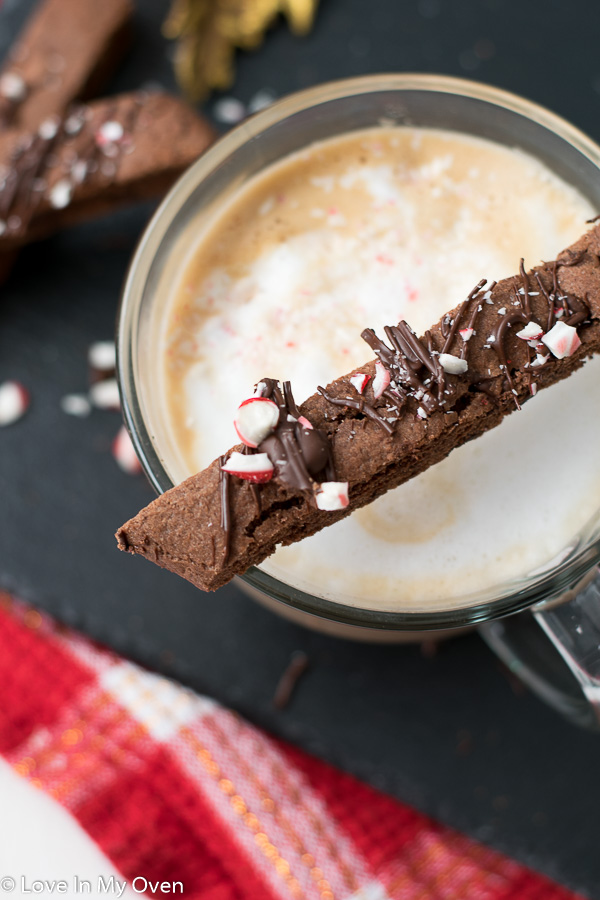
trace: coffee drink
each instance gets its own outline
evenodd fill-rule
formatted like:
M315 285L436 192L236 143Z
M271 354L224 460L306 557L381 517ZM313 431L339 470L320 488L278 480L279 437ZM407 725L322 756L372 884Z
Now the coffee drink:
M199 470L237 441L232 422L235 409L262 377L291 380L297 400L370 358L360 332L404 319L419 333L465 297L480 278L499 279L515 272L522 256L528 266L550 258L580 235L593 211L586 199L535 159L518 150L451 131L398 127L357 132L315 145L276 164L239 191L210 223L204 223L165 307L160 352L163 397L177 451L167 463L178 481ZM550 388L493 431L453 452L449 458L344 520L295 545L281 549L261 566L267 572L308 592L351 605L380 609L417 609L462 604L471 593L521 578L565 555L600 505L600 480L595 449L600 439L600 361L593 360L563 383Z

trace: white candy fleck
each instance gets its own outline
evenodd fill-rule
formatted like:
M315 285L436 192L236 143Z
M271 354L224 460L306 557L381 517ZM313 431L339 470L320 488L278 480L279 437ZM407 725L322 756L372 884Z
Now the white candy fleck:
M51 206L56 209L62 209L68 206L71 200L72 194L72 183L67 179L61 179L50 189L49 199Z
M89 415L91 411L91 404L89 400L85 395L79 394L69 394L62 397L60 402L61 408L66 414L78 417L85 417Z
M249 102L248 107L248 112L251 114L255 113L269 106L277 99L277 95L272 91L266 88L260 90L255 94L253 96Z
M96 142L102 146L106 144L112 144L116 143L122 139L124 135L124 129L120 122L113 120L102 123L96 134Z
M120 409L120 398L117 381L114 379L106 379L95 384L90 388L89 397L94 406L101 409Z
M468 364L466 360L447 353L441 353L439 357L439 362L446 373L457 375L461 375L467 372L468 368Z
M27 86L23 78L15 72L8 72L0 77L0 95L14 102L20 102L25 99L27 92Z
M4 426L12 424L22 417L25 413L29 405L29 397L28 393L20 383L15 381L6 381L0 385L0 426Z
M57 135L59 124L60 124L58 119L54 117L45 120L39 127L38 132L39 136L48 141L52 140Z
M90 345L88 352L88 362L90 367L100 372L109 372L115 369L116 363L116 350L114 341L97 341Z
M549 357L548 355L543 355L539 353L536 355L536 359L531 362L531 367L538 367L544 365L547 361Z
M542 337L543 333L543 329L536 323L532 321L527 324L523 329L516 333L517 337L527 341L535 341Z
M213 107L213 114L216 120L221 123L233 125L238 123L244 119L246 115L246 110L244 104L236 98L232 97L223 97L216 101Z
M325 511L335 511L343 509L349 505L348 488L348 482L323 482L320 486L320 488L316 495L316 504L319 509Z
M73 164L71 168L71 174L73 181L77 184L81 184L85 179L87 175L88 167L86 160L76 160Z
M422 419L426 419L427 418L427 414L423 407L419 406L417 409L417 416Z
M499 315L505 315L507 311L506 307L503 307L497 310L497 311Z

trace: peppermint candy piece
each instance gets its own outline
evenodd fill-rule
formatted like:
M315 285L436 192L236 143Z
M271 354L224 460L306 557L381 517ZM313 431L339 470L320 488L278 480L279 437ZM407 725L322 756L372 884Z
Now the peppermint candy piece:
M320 488L316 495L316 504L319 509L325 511L335 511L343 509L349 505L348 486L348 482L323 482L320 486Z
M573 355L581 345L581 341L577 333L577 329L567 324L562 321L558 321L548 333L543 336L541 340L556 358L561 359Z
M447 353L441 353L439 357L439 362L445 372L449 374L460 375L465 374L468 370L468 364L466 360Z
M255 484L265 483L272 478L274 471L274 466L266 453L250 454L241 453L237 451L233 451L225 464L221 466L221 470L237 477Z

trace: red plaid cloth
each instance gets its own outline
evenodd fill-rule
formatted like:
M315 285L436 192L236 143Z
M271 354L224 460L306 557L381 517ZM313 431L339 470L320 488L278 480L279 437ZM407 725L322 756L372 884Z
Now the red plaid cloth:
M212 900L446 900L572 900L577 896L501 855L437 823L310 756L273 739L215 702L133 665L56 624L46 616L0 593L0 751L21 775L52 796L71 812L125 877L144 876L149 882L182 881L184 897Z

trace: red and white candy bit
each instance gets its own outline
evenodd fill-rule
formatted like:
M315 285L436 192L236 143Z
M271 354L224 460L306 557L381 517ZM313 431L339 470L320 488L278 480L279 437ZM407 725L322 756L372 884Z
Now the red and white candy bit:
M255 484L260 484L268 482L272 478L274 471L274 466L266 453L250 454L241 453L237 451L233 451L225 464L221 466L221 470L237 477Z
M120 398L118 384L115 378L109 378L97 382L91 386L89 393L89 398L94 407L101 409L107 409L120 410Z
M0 426L4 426L12 424L22 417L28 409L30 402L30 396L28 392L20 382L10 380L0 384Z
M581 345L581 341L577 333L577 329L559 320L549 332L542 337L542 341L556 358L561 359L573 355Z
M545 364L549 358L549 354L544 355L544 354L538 352L535 359L530 363L530 367L539 367Z
M461 375L467 372L468 368L468 364L466 360L448 353L441 353L439 356L439 362L445 372L449 374Z
M357 373L349 379L351 384L352 384L359 394L362 394L369 380L369 376L365 374L361 373Z
M474 333L474 329L470 327L465 328L461 329L460 328L459 333L462 339L466 342L470 340Z
M239 407L234 422L235 429L242 442L247 446L255 449L275 428L279 419L279 409L276 403L267 398L255 396L242 402Z
M516 333L516 336L526 341L537 341L541 339L544 333L542 328L534 321L528 323L525 327Z
M120 122L112 120L105 122L100 126L95 135L95 139L98 146L102 147L119 142L124 137L124 129Z
M335 511L343 509L349 505L348 486L348 482L323 482L320 486L320 488L316 495L316 504L319 509L325 511Z
M112 443L112 455L123 472L134 475L141 473L142 467L135 450L128 432L124 425L122 425Z
M113 373L116 367L116 354L115 343L112 341L97 341L90 345L88 351L88 362L93 374L100 377Z
M379 399L390 383L390 373L378 360L375 364L376 372L373 382L373 394L375 399Z
M303 416L299 416L297 422L306 430L313 430L313 426L311 422L305 417Z

